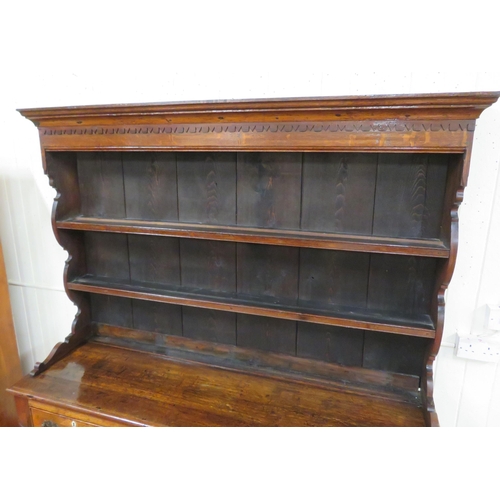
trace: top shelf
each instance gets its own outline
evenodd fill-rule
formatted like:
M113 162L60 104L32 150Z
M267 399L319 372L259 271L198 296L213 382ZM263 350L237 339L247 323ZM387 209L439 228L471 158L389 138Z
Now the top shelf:
M95 218L79 216L56 222L58 229L68 229L72 230L150 235L210 240L239 242L308 248L404 255L410 255L424 257L448 258L450 251L440 239L409 239L363 235L339 234L243 227L170 222L163 222L136 220Z

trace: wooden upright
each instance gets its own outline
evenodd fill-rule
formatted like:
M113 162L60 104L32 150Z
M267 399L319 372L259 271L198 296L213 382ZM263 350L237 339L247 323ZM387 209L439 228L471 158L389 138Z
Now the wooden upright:
M438 425L432 394L432 367L443 335L444 295L453 273L458 243L457 212L467 180L475 122L483 110L496 101L500 93L451 94L262 100L57 108L20 110L39 128L45 172L58 193L53 210L54 235L69 254L64 276L68 296L79 308L69 336L13 388L22 425L62 426L123 425L284 425L405 426Z
M18 421L13 397L5 391L22 376L20 361L14 329L7 279L3 256L2 245L0 241L0 427L14 426L18 426Z

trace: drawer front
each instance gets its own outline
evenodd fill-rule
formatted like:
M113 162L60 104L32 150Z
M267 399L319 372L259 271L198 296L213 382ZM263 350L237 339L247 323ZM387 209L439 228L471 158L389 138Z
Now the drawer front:
M52 404L32 399L28 401L29 407L29 413L31 422L27 424L37 427L48 427L52 426L65 427L112 427L135 426L139 424L120 421L116 419L105 416L85 412L81 412L76 409L69 409L56 404Z
M32 421L34 427L96 427L96 425L91 423L65 416L35 408L31 408Z

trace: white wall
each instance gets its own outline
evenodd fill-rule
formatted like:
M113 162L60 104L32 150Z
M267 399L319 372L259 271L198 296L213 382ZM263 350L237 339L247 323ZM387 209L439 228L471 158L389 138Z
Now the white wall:
M24 107L211 99L500 90L500 72L489 71L497 61L495 30L490 18L480 16L480 7L461 16L433 3L431 16L424 1L419 3L420 10L396 20L387 13L401 11L398 3L383 9L353 3L351 10L327 9L327 2L313 2L292 11L291 3L253 3L251 8L235 12L234 4L224 5L220 2L186 3L181 7L144 2L133 11L101 2L96 12L88 2L84 10L67 12L65 2L16 3L1 21L0 44L3 48L0 105L0 235L4 250L16 331L23 369L26 373L68 334L75 309L63 292L62 275L66 253L56 244L50 224L50 212L54 193L43 176L36 128L14 110ZM452 348L456 333L481 333L474 320L476 312L487 303L500 303L500 174L500 104L485 111L477 124L469 182L460 214L460 248L455 274L448 293L445 332L436 368L435 401L442 426L500 426L500 370L497 365L456 359Z

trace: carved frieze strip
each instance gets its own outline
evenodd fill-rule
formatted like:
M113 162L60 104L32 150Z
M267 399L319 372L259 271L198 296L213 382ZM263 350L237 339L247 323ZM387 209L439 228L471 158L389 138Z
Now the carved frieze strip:
M160 126L105 126L62 128L41 128L42 135L93 135L156 134L199 134L222 133L261 133L276 132L285 133L326 132L374 133L387 132L438 132L474 131L475 125L475 120L459 121L404 122L400 121L394 122L377 122L355 121L313 122L291 123L255 123L233 124L208 124Z

